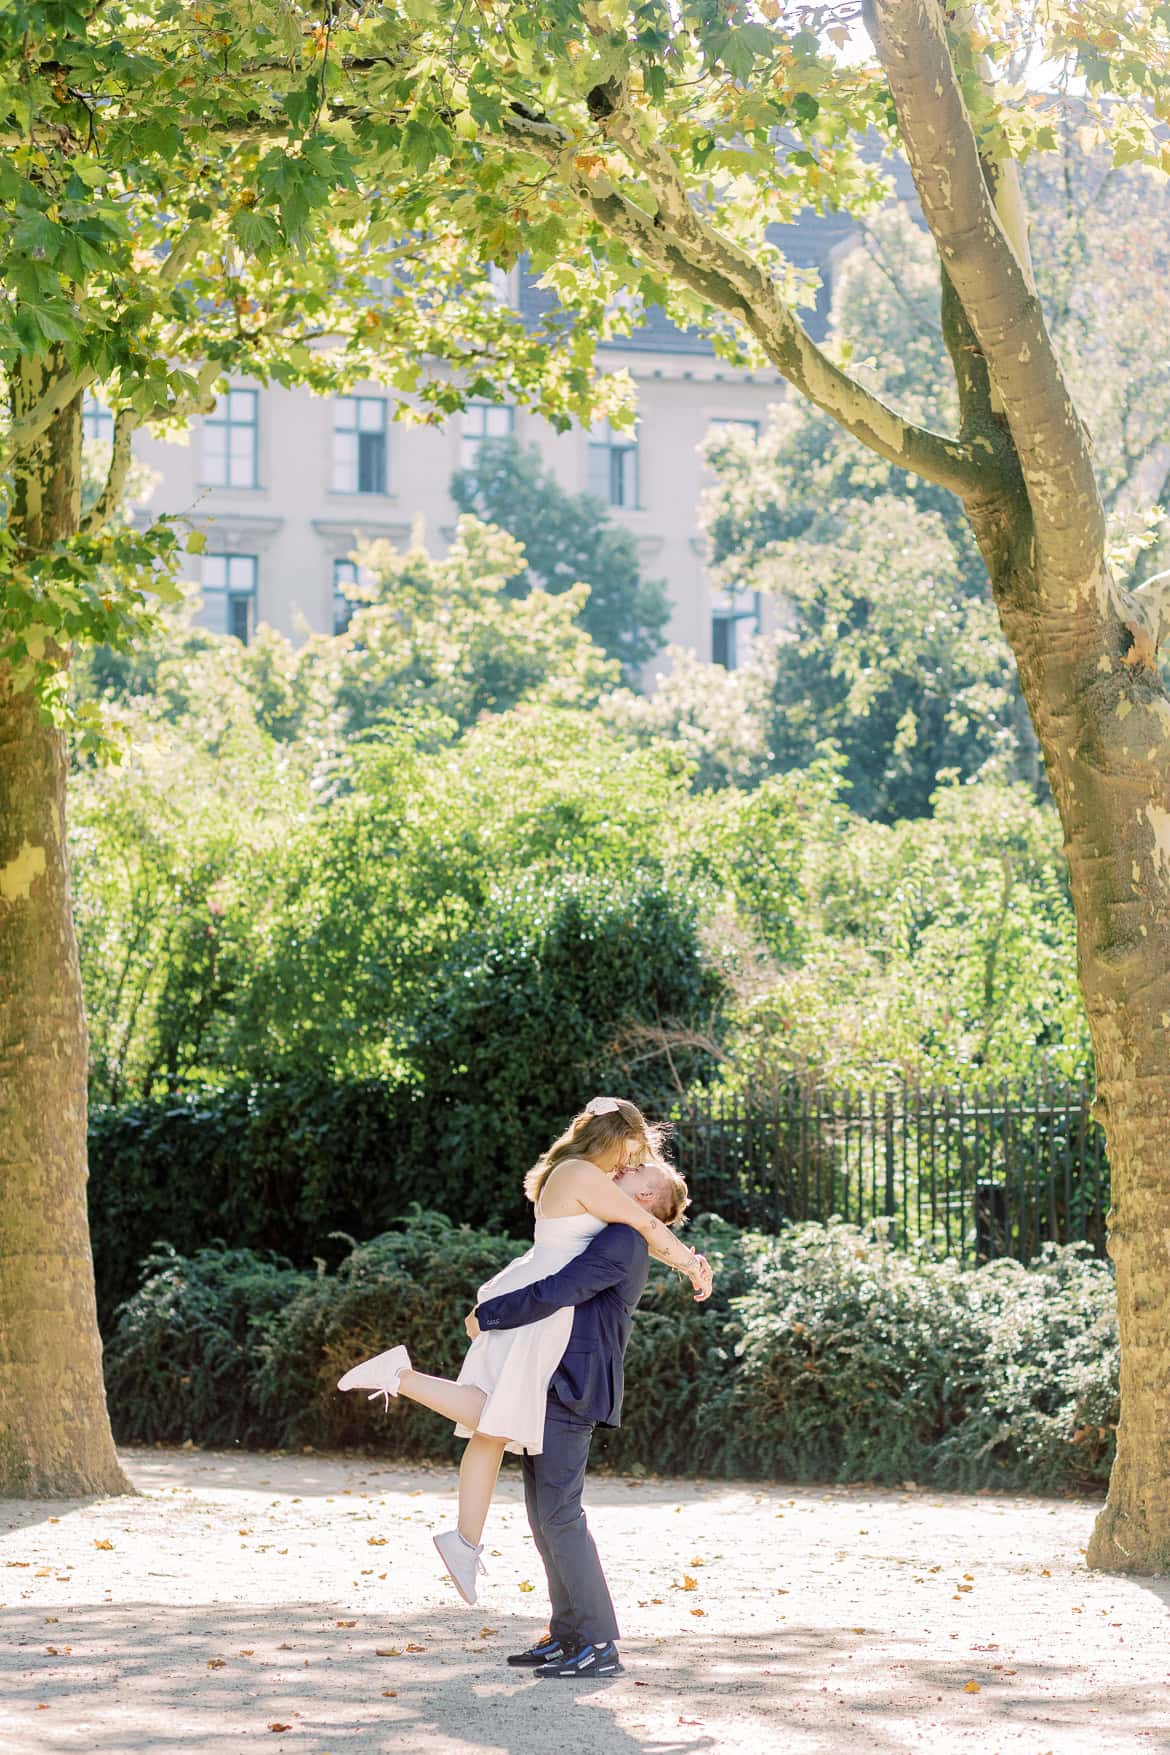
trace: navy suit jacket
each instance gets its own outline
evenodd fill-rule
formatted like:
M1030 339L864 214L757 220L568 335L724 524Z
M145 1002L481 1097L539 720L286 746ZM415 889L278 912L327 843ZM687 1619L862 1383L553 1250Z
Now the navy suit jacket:
M609 1426L619 1426L624 1384L624 1355L631 1329L634 1309L644 1289L648 1273L649 1247L640 1233L624 1223L612 1223L592 1238L584 1251L557 1272L524 1287L484 1301L475 1312L482 1331L517 1328L546 1317L567 1306L575 1306L572 1329L566 1350L549 1385L560 1401L584 1419Z

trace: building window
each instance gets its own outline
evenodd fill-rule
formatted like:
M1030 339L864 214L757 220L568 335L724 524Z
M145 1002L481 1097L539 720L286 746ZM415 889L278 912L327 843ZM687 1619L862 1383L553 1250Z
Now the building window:
M387 448L385 399L377 397L346 396L337 398L334 403L333 487L336 492L370 494L386 493L386 466Z
M606 420L593 427L590 435L588 459L588 491L609 506L633 508L639 504L638 485L638 440L635 432L615 432Z
M204 418L202 433L202 479L206 484L225 487L252 488L258 486L258 391L250 389L232 389L218 399L214 412Z
M217 633L234 637L247 645L255 627L257 589L257 557L250 555L208 553L202 557L202 624Z
M755 442L759 438L759 420L736 417L715 417L709 420L708 428L709 434L727 431L737 432Z
M375 578L370 571L347 558L335 558L333 562L332 629L334 635L343 634L348 628L357 605L353 598L346 595L342 588L347 585L371 585Z
M100 402L92 392L86 392L83 401L83 435L85 440L112 443L114 428L114 417L111 411Z
M471 470L476 467L480 445L485 439L507 437L513 432L514 410L511 406L474 403L467 407L463 415L462 446L462 468Z
M728 670L736 670L743 656L740 626L749 623L748 636L759 633L761 625L760 594L756 591L746 603L733 592L728 592L715 605L712 615L711 657L714 663Z

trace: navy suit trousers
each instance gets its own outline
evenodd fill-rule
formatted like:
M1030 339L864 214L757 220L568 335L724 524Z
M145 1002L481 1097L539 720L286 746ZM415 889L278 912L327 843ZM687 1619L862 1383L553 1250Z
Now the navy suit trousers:
M547 1403L542 1453L522 1456L527 1512L534 1539L546 1571L551 1606L550 1633L572 1653L587 1644L604 1644L619 1637L615 1612L593 1538L589 1532L581 1501L594 1425L564 1405L551 1391Z

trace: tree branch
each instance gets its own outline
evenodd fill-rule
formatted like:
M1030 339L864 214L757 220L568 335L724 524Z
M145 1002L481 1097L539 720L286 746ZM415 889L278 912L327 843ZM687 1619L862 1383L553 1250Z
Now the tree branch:
M139 423L138 417L133 410L123 409L116 415L114 428L112 458L105 482L95 503L82 518L79 524L79 534L86 536L92 535L102 529L119 505L124 491L132 457L132 435Z
M675 164L663 148L639 138L635 128L616 109L606 118L606 131L650 184L659 208L654 216L620 193L609 176L577 162L590 156L556 124L515 111L505 118L505 135L553 166L565 187L606 230L709 302L737 317L751 331L785 379L867 446L892 463L961 494L988 487L988 473L998 471L994 446L980 436L971 445L921 427L903 417L830 361L807 334L795 314L783 302L772 278L748 253L716 230L696 209Z
M88 536L101 530L121 504L132 459L132 434L148 419L131 408L123 408L115 416L112 459L99 497L79 523L79 533ZM214 403L213 386L224 369L218 361L203 362L197 372L195 390L156 410L158 416L185 418L197 412L209 412Z
M957 82L939 0L864 0L865 19L893 93L905 149L925 216L944 265L984 355L1008 421L1032 507L1037 543L1051 578L1063 582L1071 598L1103 578L1104 518L1087 436L1072 403L1026 267L1013 248L986 184L970 119Z

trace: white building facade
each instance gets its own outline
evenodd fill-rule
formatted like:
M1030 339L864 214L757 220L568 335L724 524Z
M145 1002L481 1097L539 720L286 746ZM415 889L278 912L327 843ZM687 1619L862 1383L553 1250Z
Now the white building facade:
M627 368L638 386L637 435L577 427L561 435L529 410L476 404L440 428L398 424L393 391L371 384L334 398L234 379L211 415L193 423L187 444L136 435L135 453L158 479L138 515L183 514L205 536L205 551L189 557L186 574L199 582L206 625L244 640L263 622L294 638L305 628L327 633L343 627L351 605L339 588L356 575L351 551L364 540L383 538L402 546L421 517L428 548L442 553L458 514L448 491L453 472L470 464L482 439L508 433L539 450L544 465L568 492L592 492L637 541L643 577L665 579L672 614L664 638L733 667L758 619L755 606L719 598L707 574L697 507L708 477L699 449L714 427L731 422L759 432L784 388L776 372L738 370L718 360L700 335L679 330L655 311L635 335L598 350L602 369ZM785 229L809 260L827 271L845 238L844 227L818 222ZM106 412L89 403L86 428L92 437L108 436ZM516 296L522 313L545 297L521 276ZM812 327L823 327L824 296Z

